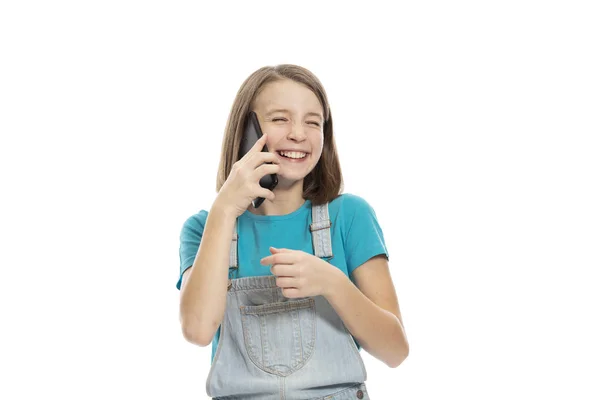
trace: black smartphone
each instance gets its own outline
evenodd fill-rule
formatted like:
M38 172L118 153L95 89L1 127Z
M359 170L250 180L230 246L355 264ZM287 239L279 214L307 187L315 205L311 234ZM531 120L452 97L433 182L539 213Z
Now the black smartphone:
M260 125L256 112L250 111L246 117L243 135L238 159L241 159L254 145L263 134ZM278 182L277 174L269 174L262 177L259 183L261 187L271 190L275 188ZM253 207L258 208L263 203L264 198L259 197L252 201ZM264 152L269 152L266 143L262 150Z

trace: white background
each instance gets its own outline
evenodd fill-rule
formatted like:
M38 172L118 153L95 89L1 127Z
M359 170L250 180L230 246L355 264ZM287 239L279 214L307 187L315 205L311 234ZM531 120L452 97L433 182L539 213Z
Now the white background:
M65 1L44 2L6 1L0 7L0 64L1 284L0 399L203 399L212 348L190 345L181 334L178 317L179 232L186 217L211 206L223 132L230 106L242 81L260 66L291 62L307 67L319 77L329 94L346 191L363 197L375 208L389 248L390 264L411 349L407 360L394 370L362 350L368 373L367 386L372 399L599 399L599 280L592 275L600 268L599 117L600 103L599 14L589 1L480 1L388 3L249 2Z

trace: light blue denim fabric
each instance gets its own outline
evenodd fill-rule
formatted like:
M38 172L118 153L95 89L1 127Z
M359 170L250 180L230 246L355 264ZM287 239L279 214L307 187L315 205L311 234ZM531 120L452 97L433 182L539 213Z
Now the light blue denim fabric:
M365 366L353 338L333 308L323 296L290 299L283 296L281 288L276 287L276 276L257 276L234 279L231 273L237 271L237 228L233 238L230 255L230 280L218 347L206 383L207 394L217 400L369 400L365 382L367 378ZM327 204L313 207L311 228L315 255L324 259L332 258L330 228Z

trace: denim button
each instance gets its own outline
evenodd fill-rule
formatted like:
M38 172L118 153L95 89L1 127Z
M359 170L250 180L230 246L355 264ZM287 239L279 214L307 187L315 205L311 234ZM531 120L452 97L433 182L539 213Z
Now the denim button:
M363 392L362 390L358 390L357 393L357 395L358 399L362 399L363 397Z

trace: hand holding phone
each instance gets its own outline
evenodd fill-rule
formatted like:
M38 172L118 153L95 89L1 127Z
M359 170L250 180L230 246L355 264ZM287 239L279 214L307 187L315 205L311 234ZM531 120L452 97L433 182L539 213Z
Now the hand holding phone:
M277 155L268 151L266 146L267 136L262 134L256 116L248 116L240 149L239 158L233 165L226 180L220 190L213 206L218 204L219 208L238 217L245 212L251 203L256 208L260 206L266 197L273 201L275 194L271 191L277 184L277 174L280 169L280 161Z
M241 144L240 146L239 159L242 159L252 148L263 135L258 118L255 112L250 111L247 116L245 122L244 131ZM271 191L278 185L278 179L276 174L272 173L273 174L268 174L261 177L259 183L261 187ZM263 203L264 199L263 197L258 197L251 201L253 205L256 209ZM261 151L269 153L266 143ZM267 164L272 164L272 162L267 162Z

